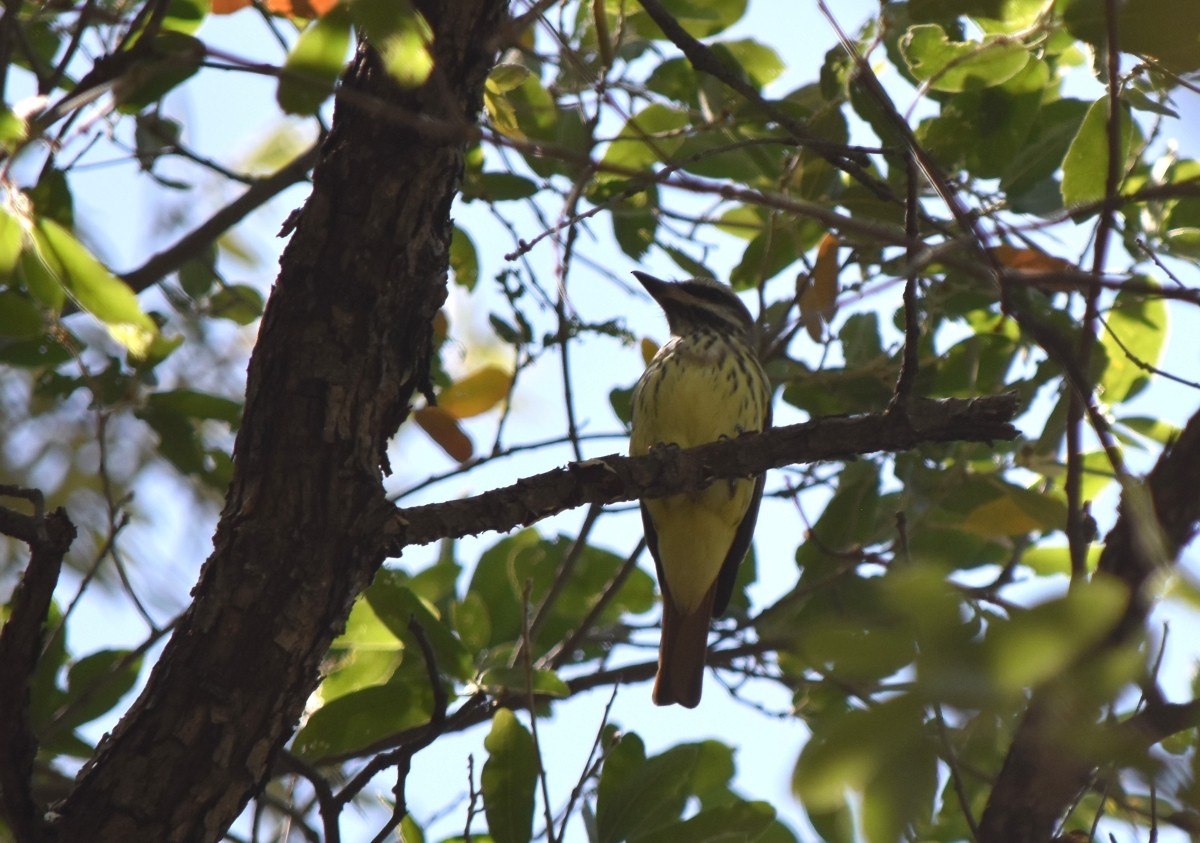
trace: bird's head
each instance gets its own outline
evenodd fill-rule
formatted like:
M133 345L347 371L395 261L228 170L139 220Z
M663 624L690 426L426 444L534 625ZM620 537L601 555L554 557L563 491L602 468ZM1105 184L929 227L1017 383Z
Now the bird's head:
M702 328L708 328L727 334L745 338L752 333L754 326L753 318L746 306L730 287L711 278L699 277L677 282L664 281L641 271L633 271L634 275L665 312L672 335L681 336Z

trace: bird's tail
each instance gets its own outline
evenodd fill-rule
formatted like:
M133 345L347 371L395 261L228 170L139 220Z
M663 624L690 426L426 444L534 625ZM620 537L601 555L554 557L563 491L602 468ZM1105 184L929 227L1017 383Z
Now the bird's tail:
M710 625L716 590L715 582L700 603L693 611L685 614L680 611L664 586L662 632L657 673L653 693L654 704L663 706L676 703L692 709L700 702Z

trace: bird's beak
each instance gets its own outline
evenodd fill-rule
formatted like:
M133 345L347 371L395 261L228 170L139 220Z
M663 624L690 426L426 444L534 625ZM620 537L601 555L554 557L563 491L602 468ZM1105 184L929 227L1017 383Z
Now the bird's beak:
M661 304L663 300L663 296L668 292L671 286L670 282L664 281L641 271L633 271L632 274L641 284L653 298Z

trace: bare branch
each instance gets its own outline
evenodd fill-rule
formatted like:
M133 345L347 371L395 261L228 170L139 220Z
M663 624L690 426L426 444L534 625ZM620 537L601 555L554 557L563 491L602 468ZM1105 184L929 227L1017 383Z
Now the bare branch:
M1019 407L1015 395L1009 394L969 399L913 401L905 415L889 413L851 417L824 418L684 450L661 448L641 457L610 456L571 464L471 498L396 510L387 529L393 556L407 545L428 543L438 539L476 534L489 530L506 531L588 503L606 504L646 497L657 497L706 486L716 479L748 476L793 463L841 459L881 451L901 451L931 442L1013 440L1018 431L1009 423Z

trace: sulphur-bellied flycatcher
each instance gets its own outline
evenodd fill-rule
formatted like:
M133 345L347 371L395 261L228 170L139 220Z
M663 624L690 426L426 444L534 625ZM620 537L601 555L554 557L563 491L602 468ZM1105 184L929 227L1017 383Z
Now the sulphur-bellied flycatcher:
M671 283L640 272L632 273L664 310L672 336L658 351L634 389L630 454L641 455L658 445L668 444L685 448L765 429L771 424L770 386L752 345L753 321L748 309L729 287L706 277ZM724 612L732 594L738 568L750 545L765 479L761 477L720 480L701 490L641 502L641 509L647 544L655 561L663 599L662 635L653 698L657 705L681 704L690 708L697 705L701 696L710 620Z

